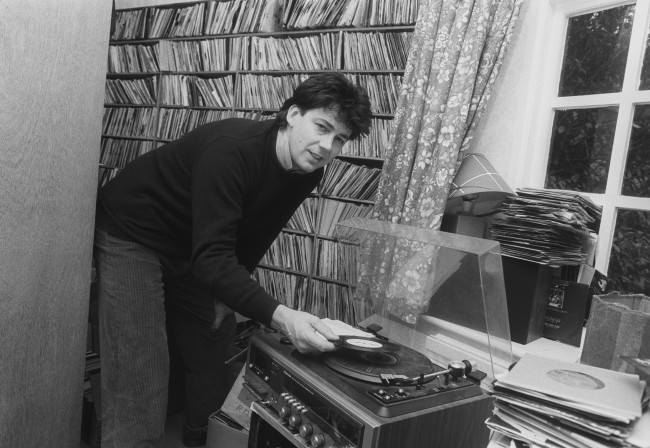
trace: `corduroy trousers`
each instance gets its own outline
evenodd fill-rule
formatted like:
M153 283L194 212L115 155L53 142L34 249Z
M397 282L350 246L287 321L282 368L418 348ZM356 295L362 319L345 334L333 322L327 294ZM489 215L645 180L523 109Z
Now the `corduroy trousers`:
M179 362L184 373L185 409L185 425L194 428L206 425L209 414L219 408L228 392L225 387L227 374L224 363L235 332L236 323L232 312L220 317L220 325L215 326L215 308L197 309L195 303L210 304L202 295L208 293L191 280L191 275L142 245L113 236L98 228L95 237L95 259L97 268L101 375L101 448L146 448L159 446L164 435L167 408L171 350L172 358Z

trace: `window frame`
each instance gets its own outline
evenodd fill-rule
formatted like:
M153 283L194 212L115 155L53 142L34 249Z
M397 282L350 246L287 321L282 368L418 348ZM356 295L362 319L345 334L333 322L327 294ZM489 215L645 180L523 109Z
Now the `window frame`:
M618 106L618 114L605 193L581 193L603 207L603 211L596 252L595 268L606 274L608 268L618 209L629 209L650 211L650 199L620 195L622 185L635 105L650 104L650 91L637 91L645 51L650 12L650 0L546 0L546 4L538 18L538 29L532 61L535 74L529 97L533 104L525 121L524 137L528 143L527 149L516 165L518 169L517 185L524 185L537 188L544 188L551 142L554 110L603 106ZM558 91L569 17L629 4L636 4L623 85L621 92L591 95L558 97Z

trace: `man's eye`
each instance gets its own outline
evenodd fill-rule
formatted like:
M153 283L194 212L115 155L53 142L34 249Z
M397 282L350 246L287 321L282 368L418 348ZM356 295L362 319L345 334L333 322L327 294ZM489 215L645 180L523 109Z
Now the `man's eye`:
M327 127L325 125L318 123L317 122L317 127L319 131L323 131L323 132L327 131Z
M347 139L341 137L337 137L336 139L337 141L340 145L344 145L347 141Z

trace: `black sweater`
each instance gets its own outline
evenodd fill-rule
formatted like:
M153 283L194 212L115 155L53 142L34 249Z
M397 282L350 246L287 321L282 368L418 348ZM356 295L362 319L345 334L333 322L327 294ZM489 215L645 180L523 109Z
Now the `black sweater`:
M170 259L191 260L192 272L197 279L209 286L213 297L246 316L268 324L279 303L250 278L250 274L295 210L321 180L323 170L308 174L291 173L282 168L277 158L275 145L278 129L273 121L260 122L241 119L228 119L204 125L176 141L169 143L134 160L100 191L99 200L104 225Z

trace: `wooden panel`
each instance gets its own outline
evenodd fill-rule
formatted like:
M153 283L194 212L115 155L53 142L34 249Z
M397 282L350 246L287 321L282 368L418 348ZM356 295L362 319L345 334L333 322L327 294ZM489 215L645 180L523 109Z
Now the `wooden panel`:
M0 184L0 447L79 447L85 346L95 200L111 6L110 0L3 0L0 4Z
M484 423L485 419L491 415L493 407L493 399L485 394L460 401L441 406L430 412L414 417L391 423L380 429L379 441L375 447L380 448L406 447L413 448L483 448L487 446L489 441L489 430Z

